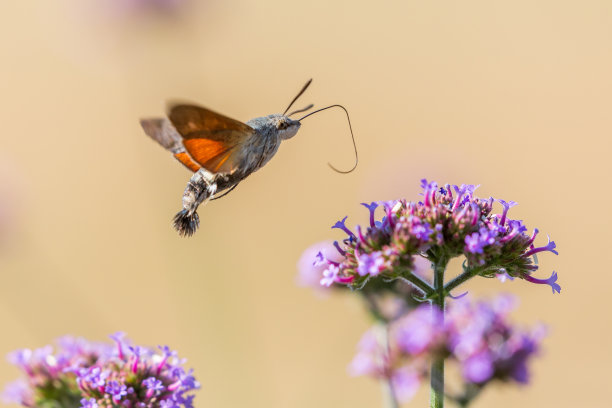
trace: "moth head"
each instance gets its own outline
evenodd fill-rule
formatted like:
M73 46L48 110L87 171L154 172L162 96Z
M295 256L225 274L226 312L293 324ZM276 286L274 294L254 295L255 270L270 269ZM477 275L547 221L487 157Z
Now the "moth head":
M282 115L275 115L272 119L272 124L278 133L280 139L283 140L289 139L296 135L301 125L299 121L291 119L289 117Z

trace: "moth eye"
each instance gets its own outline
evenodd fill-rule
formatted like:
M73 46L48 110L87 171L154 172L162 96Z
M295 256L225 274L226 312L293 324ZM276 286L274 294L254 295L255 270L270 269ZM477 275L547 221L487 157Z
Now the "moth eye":
M278 122L277 127L277 129L282 130L286 129L288 126L286 122Z

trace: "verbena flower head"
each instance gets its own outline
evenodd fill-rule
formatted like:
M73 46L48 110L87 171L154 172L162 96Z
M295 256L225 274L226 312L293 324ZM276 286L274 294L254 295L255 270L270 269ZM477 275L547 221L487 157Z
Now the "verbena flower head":
M541 326L527 331L513 325L507 317L515 303L509 296L501 296L491 301L472 302L466 299L454 302L449 306L444 325L440 325L435 306L424 304L389 325L387 329L379 325L366 332L359 344L357 353L349 367L349 372L354 375L365 375L380 379L388 379L393 384L399 400L404 402L410 399L429 374L429 364L434 357L441 356L459 365L465 389L481 388L493 381L527 383L529 378L528 361L537 353L544 331ZM455 399L461 399L463 395L456 395Z
M9 386L4 394L5 400L30 407L59 405L65 408L140 407L189 408L193 407L193 396L190 391L200 388L191 371L186 371L183 367L184 361L177 358L176 354L165 345L157 350L136 346L131 346L121 333L111 336L116 344L90 343L83 339L64 338L58 341L57 352L51 346L33 351L25 349L11 354L8 358L25 372L26 378Z
M447 185L440 187L434 182L422 180L423 200L419 202L400 200L363 204L369 211L369 225L365 228L358 225L353 231L346 226L346 217L331 227L341 230L347 237L335 246L342 260L338 261L319 254L316 259L317 264L326 266L321 285L343 284L355 289L361 289L374 277L381 277L387 280L400 278L413 273L415 256L423 256L433 261L461 256L466 258L465 267L484 277L503 276L551 286L553 293L561 291L555 271L548 279L537 279L532 274L539 268L533 261L533 255L546 251L557 254L555 242L549 240L546 245L536 247L537 228L530 235L521 221L508 218L509 209L517 203L497 200L501 207L501 213L493 213L495 199L491 197L486 199L479 198L474 195L477 185ZM377 209L382 209L382 218L378 221L376 214Z

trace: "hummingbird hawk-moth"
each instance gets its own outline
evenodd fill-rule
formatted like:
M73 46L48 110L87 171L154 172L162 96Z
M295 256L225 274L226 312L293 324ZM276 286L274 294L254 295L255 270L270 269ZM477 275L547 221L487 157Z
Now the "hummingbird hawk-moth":
M289 139L296 135L301 126L301 120L313 114L332 107L341 107L349 115L342 105L332 105L312 112L295 121L289 116L312 109L313 105L287 114L294 102L301 96L311 83L312 78L304 86L282 114L273 114L252 119L244 123L227 117L200 106L180 103L168 105L166 118L156 118L142 119L140 123L146 134L172 153L177 160L194 173L187 184L182 197L182 210L175 215L172 224L181 236L192 236L199 226L198 207L206 202L222 197L234 189L241 181L263 166L274 156L283 140ZM357 151L355 147L356 164L352 169L345 171L334 170L343 173L351 172L357 166Z

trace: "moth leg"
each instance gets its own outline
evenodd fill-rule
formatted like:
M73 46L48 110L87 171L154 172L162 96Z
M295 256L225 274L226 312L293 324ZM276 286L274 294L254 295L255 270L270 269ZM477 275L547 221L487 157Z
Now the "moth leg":
M222 194L218 196L211 198L211 200L216 200L221 198L225 196L235 189L238 185L240 183L235 183L237 184L232 185L229 189Z

